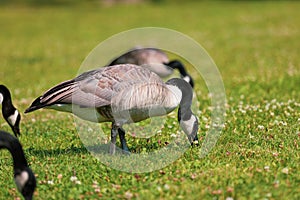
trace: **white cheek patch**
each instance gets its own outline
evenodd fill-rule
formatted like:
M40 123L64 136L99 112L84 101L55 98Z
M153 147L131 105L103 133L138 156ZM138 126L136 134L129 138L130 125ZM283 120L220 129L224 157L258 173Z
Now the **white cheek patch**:
M2 104L3 100L3 96L1 92L0 94L0 104Z
M18 110L15 110L14 114L12 114L12 115L8 117L8 121L11 125L15 125L17 118L19 114Z
M188 76L186 76L182 79L189 83L190 81L190 77Z
M19 191L21 192L22 190L29 178L29 175L27 171L22 171L21 174L20 174L16 176L15 177L14 179L16 184Z
M186 134L191 135L193 130L194 124L196 120L196 117L193 115L192 114L190 119L185 121L183 120L180 121L180 125L183 130Z

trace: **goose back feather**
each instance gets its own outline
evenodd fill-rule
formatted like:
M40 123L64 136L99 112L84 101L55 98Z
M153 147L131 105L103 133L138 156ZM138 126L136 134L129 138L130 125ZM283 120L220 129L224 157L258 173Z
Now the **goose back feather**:
M104 117L98 119L98 122L107 121L111 121L113 116L126 112L131 114L133 122L139 121L149 117L149 115L144 113L153 108L157 110L163 108L167 108L167 113L176 108L180 101L174 101L173 94L167 85L160 79L158 75L150 71L139 66L128 64L122 65L115 65L86 72L73 79L61 83L45 92L42 96L38 97L25 112L30 112L43 107L51 107L53 105L61 104L74 105L80 108L96 108L99 113ZM61 105L62 111L65 111L63 107ZM70 108L69 107L68 112L72 112ZM61 108L55 107L56 110ZM129 121L124 122L129 124ZM87 119L87 117L83 117L82 118Z

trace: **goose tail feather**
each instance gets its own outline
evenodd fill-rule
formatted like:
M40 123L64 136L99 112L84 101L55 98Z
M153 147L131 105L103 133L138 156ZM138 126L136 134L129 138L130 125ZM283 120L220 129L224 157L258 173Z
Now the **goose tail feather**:
M25 113L27 113L46 107L50 106L57 103L66 103L71 100L73 90L76 85L74 80L70 80L61 83L51 88L47 91L41 96L40 96L34 100L30 107L25 110Z

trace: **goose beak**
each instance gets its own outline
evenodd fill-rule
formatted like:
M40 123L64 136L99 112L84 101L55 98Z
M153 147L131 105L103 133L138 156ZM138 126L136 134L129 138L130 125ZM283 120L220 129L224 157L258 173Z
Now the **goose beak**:
M19 125L16 125L13 127L13 131L16 137L20 136L20 132Z
M199 146L199 140L197 135L197 133L195 137L194 137L192 142L191 143L192 146Z
M32 200L33 198L33 194L31 195L25 196L24 199L27 200Z
M192 145L196 145L196 147L199 143L197 134L199 125L198 122L197 118L195 117L196 120L195 121L193 125L192 133L190 135L190 139L189 137L191 144Z

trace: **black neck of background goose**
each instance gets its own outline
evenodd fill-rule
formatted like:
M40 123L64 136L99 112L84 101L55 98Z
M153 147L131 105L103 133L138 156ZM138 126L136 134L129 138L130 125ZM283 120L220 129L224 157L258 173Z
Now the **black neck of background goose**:
M192 78L187 72L185 68L181 62L177 60L174 60L166 64L168 66L172 68L173 69L178 69L180 73L181 77L182 78L189 77L189 83L193 89L194 87L194 83Z
M182 77L186 76L188 75L183 65L180 61L176 60L172 60L174 61L170 61L169 63L165 64L173 69L178 69Z
M194 87L194 82L192 78L188 73L187 75L189 78L189 84L190 84L193 89ZM183 76L182 78L184 78Z
M24 154L22 147L17 138L16 138L8 133L4 132L5 131L0 131L0 149L2 148L6 148L11 154L13 158L13 162L14 170L15 173L19 172L23 170L27 167L28 167L27 161Z
M120 57L117 58L110 62L107 66L111 66L114 65L119 64L119 59L118 61L119 58Z
M167 84L176 86L177 87L181 90L182 94L182 99L181 99L178 111L178 121L185 120L189 120L191 117L192 113L191 108L193 93L191 86L185 81L181 79L177 78L174 78L167 81Z

